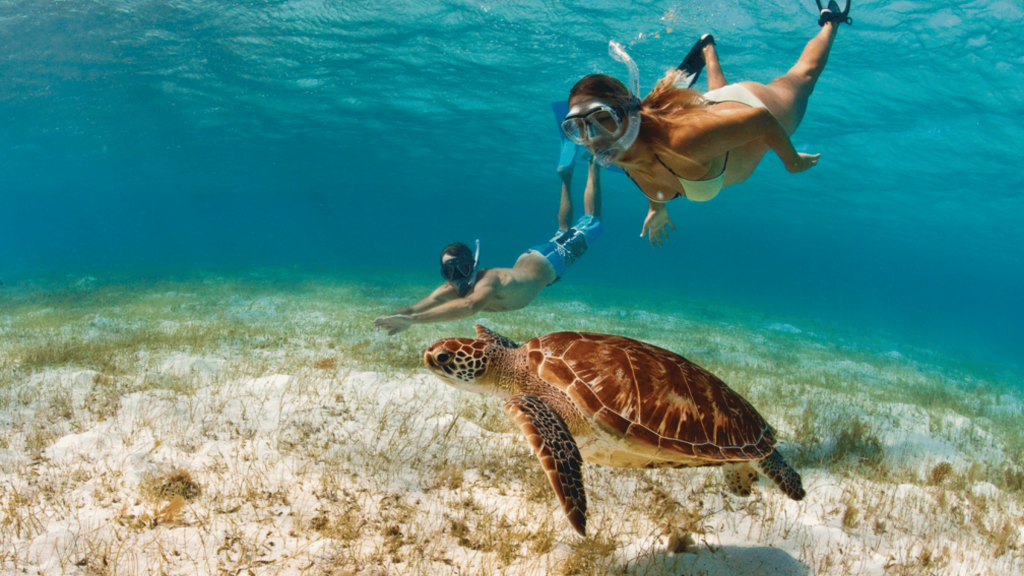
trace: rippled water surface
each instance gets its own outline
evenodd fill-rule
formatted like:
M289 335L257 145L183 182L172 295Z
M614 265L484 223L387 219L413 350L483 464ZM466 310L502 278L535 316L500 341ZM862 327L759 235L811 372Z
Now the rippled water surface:
M558 198L557 137L549 103L561 100L578 77L597 71L625 77L625 68L606 56L608 39L623 41L639 65L645 91L705 32L714 33L728 79L768 81L788 69L817 28L813 1L691 2L272 2L27 0L0 2L0 274L8 284L45 275L103 275L105 271L269 267L402 269L434 275L438 250L453 240L481 238L484 265L511 265L518 254L552 234ZM854 26L844 27L794 142L799 151L823 154L818 167L793 177L769 154L754 177L705 204L674 201L669 208L679 229L660 250L638 237L647 204L626 177L608 173L604 179L606 235L552 290L571 300L574 285L604 285L638 289L643 297L697 298L868 328L886 336L998 363L1024 363L1024 204L1019 152L1024 146L1024 14L1018 2L890 2L853 0Z

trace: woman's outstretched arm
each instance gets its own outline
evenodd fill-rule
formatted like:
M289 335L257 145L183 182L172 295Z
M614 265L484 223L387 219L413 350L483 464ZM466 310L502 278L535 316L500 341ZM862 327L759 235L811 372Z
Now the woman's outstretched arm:
M669 139L671 150L695 163L704 164L748 142L761 139L777 154L791 173L800 172L814 166L820 156L798 153L779 121L765 108L743 108L719 110L690 119L685 125L674 127Z

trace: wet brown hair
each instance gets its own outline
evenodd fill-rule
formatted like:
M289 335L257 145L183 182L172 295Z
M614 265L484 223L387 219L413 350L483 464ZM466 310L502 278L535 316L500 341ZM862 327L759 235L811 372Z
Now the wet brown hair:
M642 105L642 112L653 120L672 123L680 121L686 116L704 111L706 103L701 93L691 89L679 88L674 85L681 73L678 69L670 69L643 100Z
M570 91L569 101L577 97L584 98L596 98L611 106L621 117L625 117L625 109L632 100L633 96L622 82L612 76L601 74L586 75L574 85Z
M456 258L467 258L472 261L474 257L472 250L465 244L461 242L456 242L447 246L442 252L440 258L440 262L443 266L445 256L449 255Z

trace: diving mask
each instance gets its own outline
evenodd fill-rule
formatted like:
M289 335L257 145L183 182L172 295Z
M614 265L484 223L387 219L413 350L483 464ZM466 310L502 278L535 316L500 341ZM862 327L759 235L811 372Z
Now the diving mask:
M596 101L586 104L579 104L573 106L561 124L562 131L574 143L585 146L605 138L619 139L624 135L625 129L622 123L622 115L612 107L600 101Z
M480 241L477 239L475 255L473 260L466 256L456 256L442 263L441 272L445 280L451 282L457 289L460 297L464 297L474 285L478 274L477 266L479 261Z
M639 132L641 122L639 92L639 75L637 65L620 44L614 41L609 41L609 55L614 59L627 65L629 73L629 89L633 98L621 112L606 103L598 101L573 106L560 126L564 134L576 144L587 146L601 165L607 168L621 157L633 144ZM628 118L628 123L623 121L623 114Z
M461 278L469 277L472 274L475 262L467 258L460 258L455 257L442 264L442 276L448 281L452 281Z

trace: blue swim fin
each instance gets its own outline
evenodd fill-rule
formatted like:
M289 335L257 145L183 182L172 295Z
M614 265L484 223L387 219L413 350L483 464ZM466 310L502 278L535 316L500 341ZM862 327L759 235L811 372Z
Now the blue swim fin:
M563 172L574 165L576 159L579 146L567 138L560 128L560 124L568 113L568 105L566 101L552 103L552 107L556 120L556 125L561 142L561 146L557 169L559 173Z

